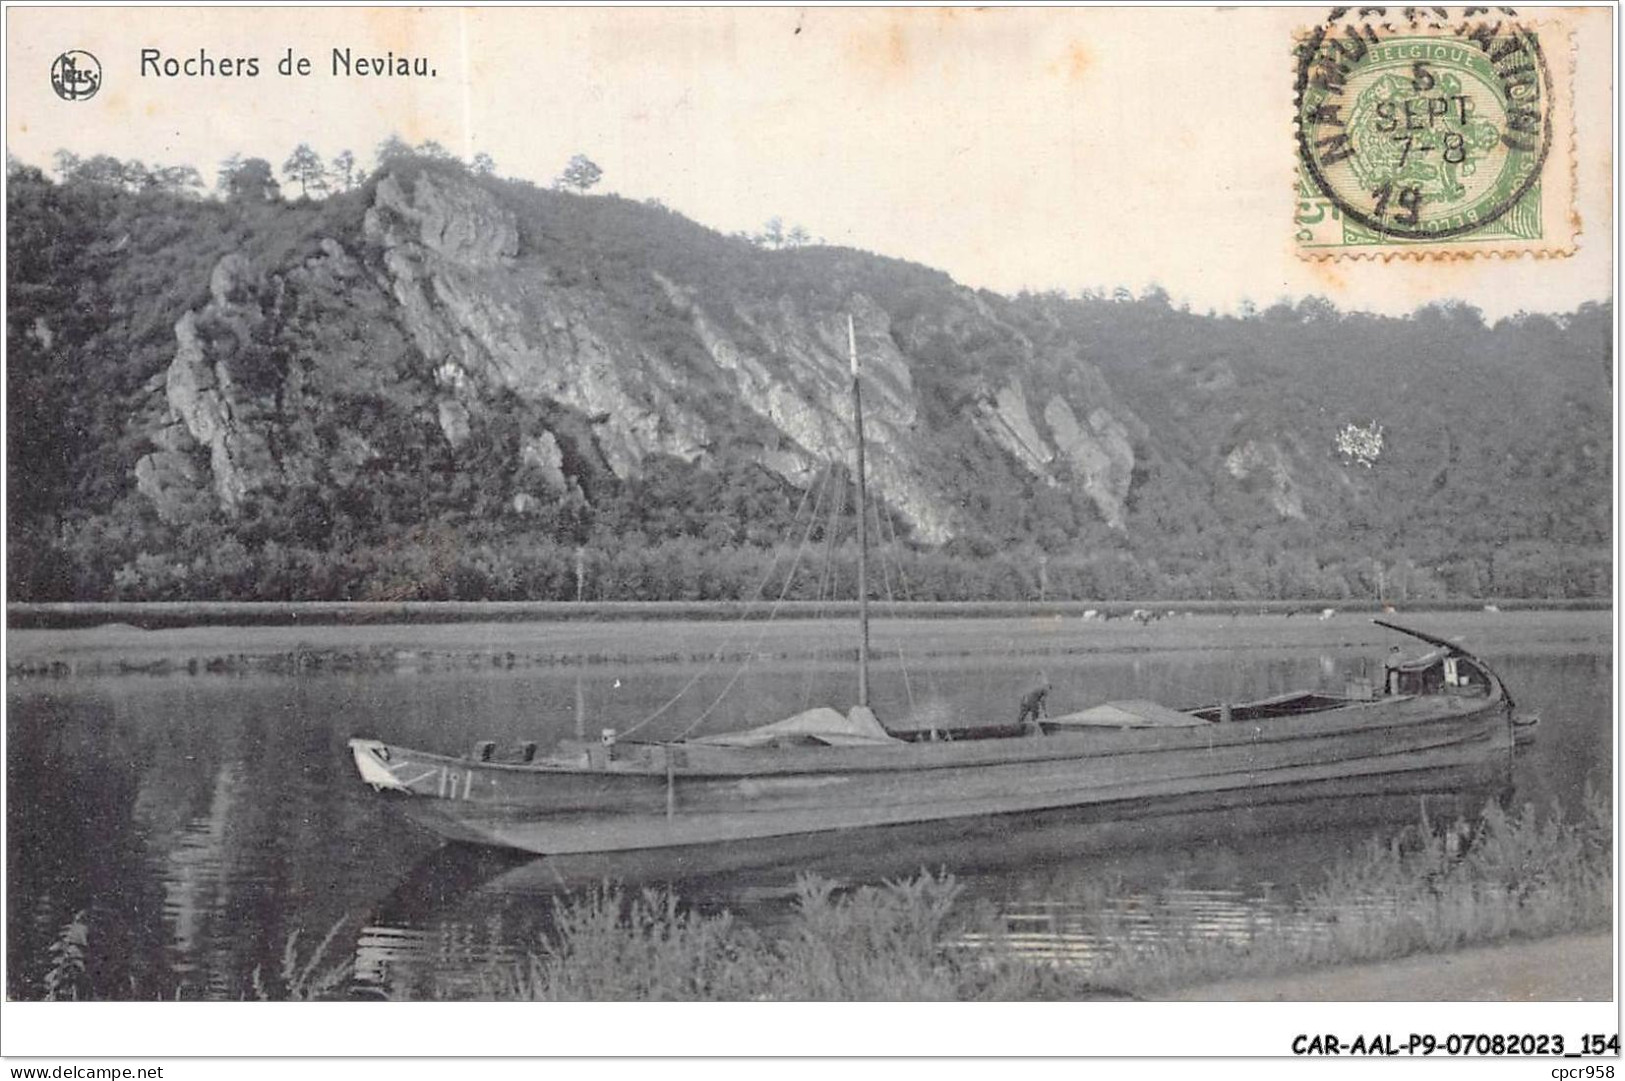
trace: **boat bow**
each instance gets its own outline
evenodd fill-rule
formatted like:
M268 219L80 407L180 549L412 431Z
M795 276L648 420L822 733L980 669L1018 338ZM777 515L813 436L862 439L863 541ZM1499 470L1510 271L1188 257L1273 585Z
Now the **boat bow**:
M391 753L387 745L377 740L357 738L348 742L358 771L362 780L378 792L386 791L409 792L409 788L397 778L390 764Z

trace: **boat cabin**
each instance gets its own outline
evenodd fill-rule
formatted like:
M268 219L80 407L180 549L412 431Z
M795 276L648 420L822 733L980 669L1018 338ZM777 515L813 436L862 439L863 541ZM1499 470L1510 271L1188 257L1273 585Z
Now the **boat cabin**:
M1385 666L1384 694L1390 695L1443 695L1488 696L1491 688L1490 677L1472 659L1450 650L1440 649L1410 660L1391 655Z

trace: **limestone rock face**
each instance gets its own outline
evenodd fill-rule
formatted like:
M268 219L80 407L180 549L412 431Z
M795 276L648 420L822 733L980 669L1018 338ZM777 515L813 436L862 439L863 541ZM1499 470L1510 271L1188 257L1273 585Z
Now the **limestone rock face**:
M1281 447L1274 441L1250 439L1233 448L1224 459L1225 468L1231 477L1261 491L1277 514L1283 518L1303 520L1305 516L1301 493Z
M525 442L521 450L521 463L532 470L546 490L553 495L563 494L568 489L568 482L563 469L563 454L555 436L548 431Z
M236 514L249 494L279 478L278 466L270 452L262 425L269 409L261 394L243 381L263 359L254 355L252 339L265 317L252 298L259 285L245 258L229 254L216 265L210 279L210 300L200 311L185 313L175 326L177 351L164 379L167 407L162 428L154 435L155 450L138 461L136 471L137 488L153 500L161 513L171 516L201 479L192 461L194 449L206 451L212 488L223 510Z
M855 439L846 317L850 313L861 365L867 468L871 489L903 514L920 537L935 542L951 537L952 510L947 500L933 491L918 466L920 447L914 428L917 418L916 397L908 362L895 345L889 314L860 293L851 296L843 312L812 312L789 296L770 307L737 306L729 314L752 333L749 347L726 335L682 287L660 275L655 276L673 303L686 317L709 358L725 374L737 401L781 437L774 449L761 455L762 464L799 486L809 483L822 462L855 462Z
M729 405L744 408L778 437L761 463L804 486L826 460L851 460L854 445L844 312L812 310L788 295L769 307L740 303L714 315L695 300L687 286L651 270L650 280L686 319L698 351L680 361L628 333L626 313L614 310L591 287L558 285L532 268L513 264L516 232L512 216L473 184L451 195L445 182L421 176L409 190L389 179L379 185L376 203L366 217L366 236L383 250L387 285L418 348L437 366L440 426L453 446L466 440L474 397L493 384L528 398L555 402L593 419L596 448L615 475L630 478L651 453L701 461L719 449L723 435L696 396L696 385L718 380L734 393ZM846 308L854 317L863 366L870 477L874 488L906 516L922 538L939 541L950 536L950 505L929 491L913 462L910 441L917 410L908 363L892 341L888 314L864 296L854 294ZM720 319L750 332L747 346ZM694 371L696 359L711 371Z
M181 316L174 328L176 351L168 367L150 386L159 403L148 435L153 448L135 464L136 487L167 520L178 520L196 498L209 497L229 516L239 515L256 495L302 485L356 483L361 470L381 454L363 435L349 427L325 434L311 430L318 399L339 387L359 395L388 394L377 366L402 343L399 332L383 316L383 297L357 260L330 237L315 242L311 255L274 275L259 274L242 254L228 254L212 269L207 303ZM332 349L312 355L290 355L286 331L292 309L327 299L344 308L305 316L322 325L341 324Z
M978 402L979 426L986 436L1002 447L1030 472L1054 485L1056 481L1049 468L1055 457L1055 452L1039 433L1031 417L1025 392L1019 383L1011 383L999 389L990 400L985 398Z
M597 431L598 448L615 474L629 478L645 456L657 452L691 460L700 455L711 436L701 418L683 407L684 379L669 363L623 332L623 320L590 288L555 286L533 268L515 265L519 234L513 214L480 187L422 173L406 187L392 175L381 182L364 222L364 236L382 251L383 285L399 306L398 317L422 353L435 366L441 428L454 447L463 443L480 393L494 386L511 390L524 398L547 399L603 420Z
M518 227L513 215L476 186L453 183L426 173L417 176L410 197L395 176L384 177L376 189L375 203L367 215L367 229L386 233L379 227L380 216L392 214L403 220L423 247L448 263L468 267L501 267L518 253Z
M1136 461L1130 429L1103 405L1088 412L1086 422L1080 423L1070 403L1059 395L1052 395L1046 400L1041 418L1050 435L1046 438L1033 418L1028 398L1019 382L1011 382L977 403L977 427L987 438L1001 447L1029 472L1052 488L1070 483L1082 490L1112 529L1125 529L1125 505Z
M1122 529L1139 422L1079 357L1052 355L1002 320L990 300L943 278L928 281L933 303L902 317L871 295L860 272L841 278L837 261L824 288L728 289L673 259L657 266L628 249L613 287L574 271L582 238L517 216L494 192L473 179L425 169L378 181L355 235L312 238L299 261L256 267L243 255L226 256L213 270L207 303L177 321L175 355L154 394L162 397L146 433L152 448L135 466L136 487L166 516L179 517L193 500L210 497L229 514L240 514L257 493L360 484L389 449L342 417L391 409L438 440L453 465L465 454L489 454L491 431L507 431L508 485L499 495L500 513L528 515L583 492L571 472L588 466L630 480L656 455L701 463L739 453L804 489L832 462L853 463L855 445L846 319L852 319L861 366L870 485L924 542L944 542L971 525L948 457L958 440L981 441L977 455L1007 455L1047 487L1077 486L1113 528ZM967 390L957 385L986 353L995 372ZM559 203L561 215L601 204ZM743 249L740 261L775 258Z
M1057 395L1046 403L1044 417L1062 454L1070 465L1072 474L1112 529L1125 529L1124 505L1132 480L1135 456L1129 430L1107 409L1101 406L1089 412L1086 424L1081 424L1066 401Z

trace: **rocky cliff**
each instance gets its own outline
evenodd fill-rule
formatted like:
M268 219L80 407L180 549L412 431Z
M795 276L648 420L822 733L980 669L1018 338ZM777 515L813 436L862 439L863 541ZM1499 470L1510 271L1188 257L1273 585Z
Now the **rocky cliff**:
M772 250L714 232L660 206L471 174L455 162L402 157L352 190L323 199L207 198L84 174L60 183L15 162L8 173L8 556L13 595L30 599L748 597L818 504L836 579L853 529L850 501L820 481L853 455L846 331L850 316L862 359L871 480L890 516L913 530L911 593L942 598L1373 596L1403 561L1424 594L1578 596L1605 593L1611 580L1612 308L1606 303L1488 323L1466 304L1431 305L1403 318L1341 312L1315 297L1240 316L1184 311L1163 294L1001 296L965 288L922 265L824 245ZM820 577L793 594L807 599L850 584Z
M1087 396L1045 383L1044 371L1088 362L1052 356L990 313L986 300L943 279L930 313L898 318L883 301L835 274L817 290L721 290L679 262L652 258L615 283L571 273L572 249L552 249L546 227L523 231L518 212L489 187L449 171L420 170L381 178L371 189L359 233L347 243L323 235L310 255L289 266L257 266L235 253L214 266L207 302L175 323L175 353L161 381L162 409L149 434L153 449L135 464L136 486L164 514L177 514L204 490L231 514L253 495L312 481L344 482L379 451L357 427L315 428L321 386L356 391L398 379L402 349L440 438L454 456L495 409L521 402L540 407L518 443L506 505L515 514L531 513L580 489L571 463L596 461L622 481L635 476L652 455L705 463L731 442L788 483L804 488L825 461L851 459L852 441L846 318L852 318L862 365L871 486L923 542L942 543L967 525L964 494L936 459L943 433L924 427L915 371L926 361L907 352L907 342L944 326L961 338L992 339L1016 360L996 381L981 376L962 413L987 446L1048 487L1071 487L1087 499L1110 528L1121 530L1136 455L1133 432L1145 426L1095 378ZM741 260L767 261L776 254L743 250ZM320 336L293 332L310 324L328 324Z

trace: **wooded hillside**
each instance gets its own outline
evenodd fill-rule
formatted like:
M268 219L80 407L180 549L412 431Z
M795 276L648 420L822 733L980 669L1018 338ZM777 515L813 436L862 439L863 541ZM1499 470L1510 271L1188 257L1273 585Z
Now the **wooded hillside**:
M13 165L8 196L9 586L12 599L705 599L750 596L764 580L793 598L832 595L850 578L852 521L843 457L851 447L843 384L846 314L856 317L865 365L881 536L895 542L902 579L878 584L920 599L1592 596L1611 590L1611 307L1485 323L1470 307L1428 307L1404 319L1341 313L1317 298L1237 317L1178 311L1165 296L1001 296L967 289L932 269L843 248L722 236L659 206L511 181L449 161L399 155L350 190L289 201L267 183L239 183L220 196L110 168L77 170L62 181ZM818 546L786 587L786 544Z

